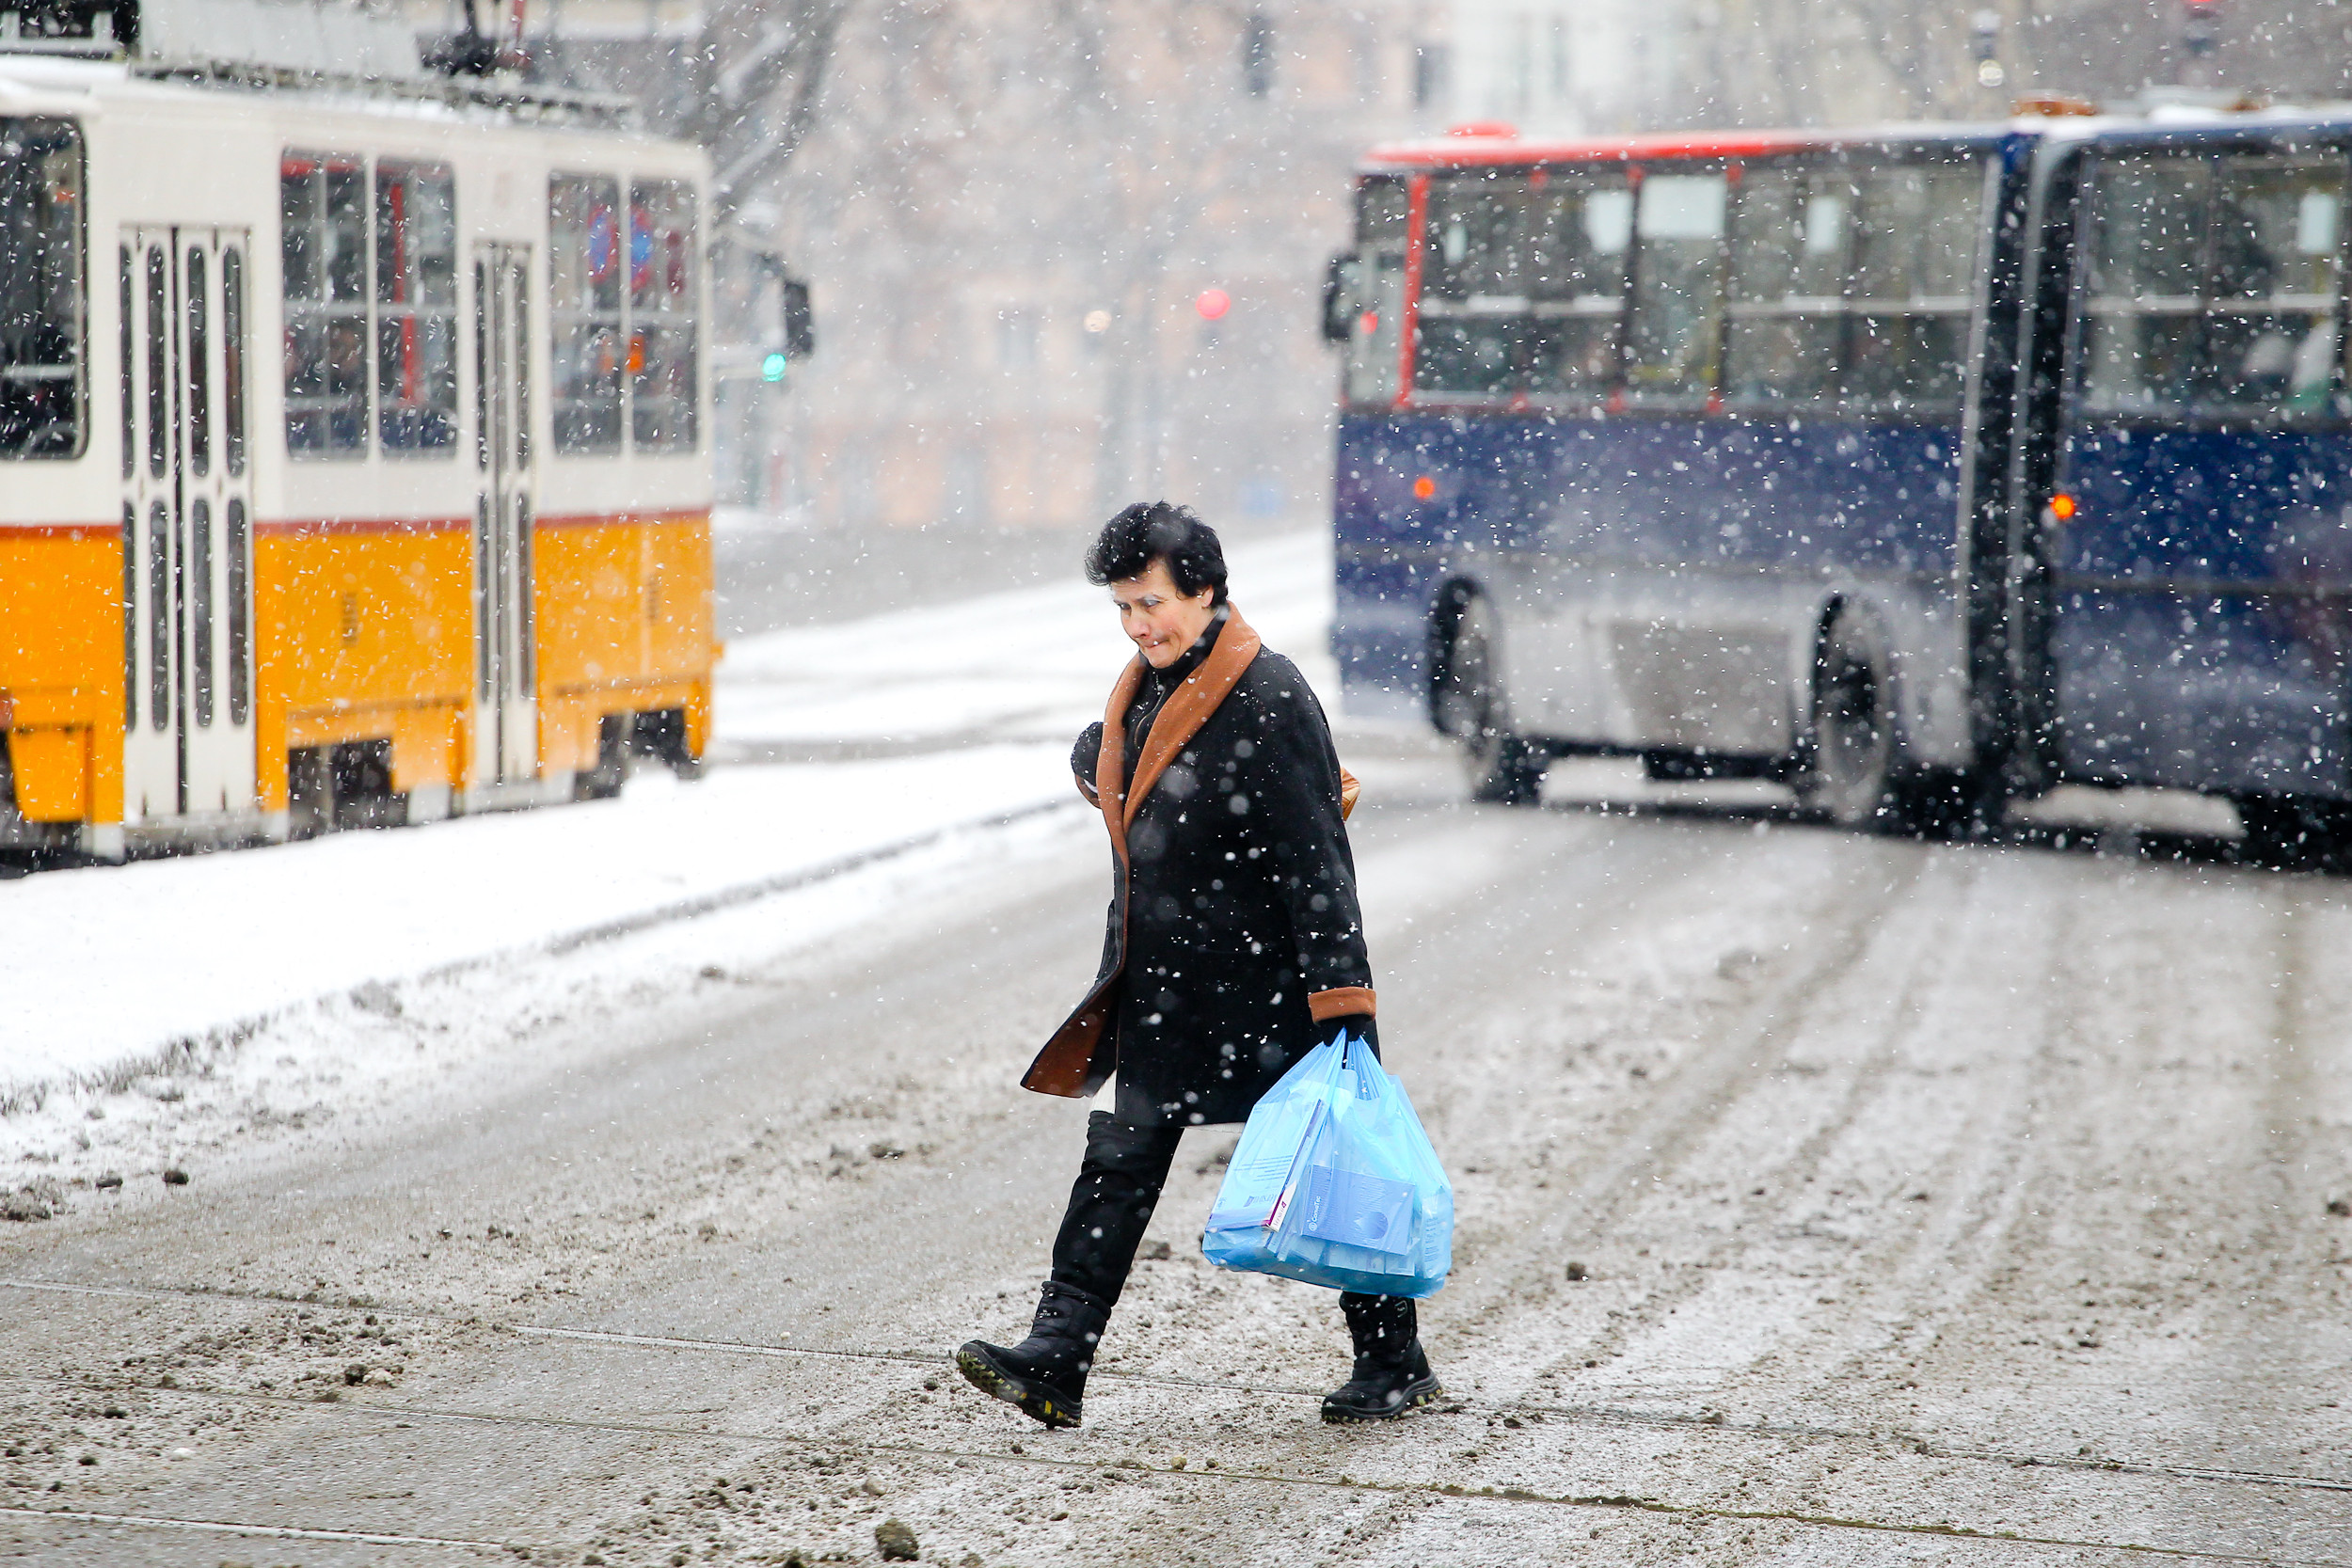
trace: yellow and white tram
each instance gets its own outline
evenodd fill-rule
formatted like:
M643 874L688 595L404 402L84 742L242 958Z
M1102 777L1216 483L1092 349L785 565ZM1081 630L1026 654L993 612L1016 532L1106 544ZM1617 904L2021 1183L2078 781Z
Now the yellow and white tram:
M702 753L715 653L711 609L702 154L695 148L460 94L247 87L146 76L120 63L0 54L0 730L7 739L0 843L67 845L107 855L142 843L278 837L333 820L417 818L611 789L631 745L685 765Z

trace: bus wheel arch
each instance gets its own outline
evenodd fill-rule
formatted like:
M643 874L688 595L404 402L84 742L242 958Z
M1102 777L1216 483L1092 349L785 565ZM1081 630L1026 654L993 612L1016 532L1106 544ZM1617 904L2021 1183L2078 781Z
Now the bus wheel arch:
M1513 724L1502 681L1498 679L1500 630L1489 598L1474 582L1456 578L1440 592L1432 619L1431 718L1437 729L1462 744L1472 800L1527 806L1537 803L1549 752L1538 743L1520 735Z

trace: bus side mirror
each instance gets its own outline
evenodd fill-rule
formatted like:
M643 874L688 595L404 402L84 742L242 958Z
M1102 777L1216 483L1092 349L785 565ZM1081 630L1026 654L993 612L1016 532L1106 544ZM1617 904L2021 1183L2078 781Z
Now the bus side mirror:
M782 307L785 351L795 361L814 355L815 336L809 284L804 280L787 277L782 281Z
M1344 344L1352 339L1357 310L1355 287L1359 269L1358 257L1352 253L1341 253L1330 258L1327 263L1322 296L1322 338L1328 343Z

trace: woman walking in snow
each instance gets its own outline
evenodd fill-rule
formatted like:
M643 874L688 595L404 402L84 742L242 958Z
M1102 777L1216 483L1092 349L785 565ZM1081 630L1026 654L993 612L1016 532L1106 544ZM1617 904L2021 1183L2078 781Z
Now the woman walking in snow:
M1116 684L1104 721L1082 733L1071 759L1079 790L1104 812L1116 874L1102 965L1089 993L1037 1055L1022 1083L1036 1092L1086 1099L1114 1081L1113 1107L1089 1115L1086 1147L1029 1337L1012 1348L974 1340L958 1352L959 1368L972 1383L1051 1427L1078 1426L1087 1374L1186 1127L1244 1122L1256 1101L1310 1050L1344 1029L1377 1048L1374 1000L1344 819L1354 784L1340 768L1323 711L1294 664L1263 646L1226 596L1226 568L1216 534L1188 511L1164 502L1131 506L1106 524L1086 559L1089 580L1106 587L1137 656ZM1343 1293L1340 1301L1356 1350L1353 1376L1322 1403L1327 1421L1388 1418L1441 1394L1420 1344L1412 1299Z

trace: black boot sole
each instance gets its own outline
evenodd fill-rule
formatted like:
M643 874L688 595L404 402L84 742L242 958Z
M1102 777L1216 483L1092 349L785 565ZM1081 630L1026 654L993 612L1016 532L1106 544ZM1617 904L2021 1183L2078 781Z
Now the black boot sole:
M1433 1374L1407 1384L1401 1402L1375 1410L1338 1402L1327 1397L1321 1406L1322 1420L1329 1425L1396 1419L1443 1398L1444 1391Z
M980 1342L974 1341L959 1349L956 1365L968 1382L993 1398L1013 1405L1048 1428L1066 1429L1081 1426L1082 1402L1065 1395L1048 1386L1032 1383L1014 1375L998 1364Z

